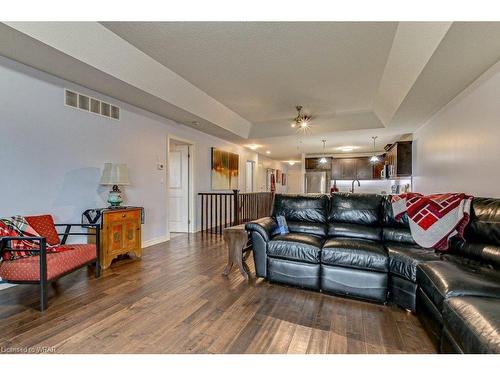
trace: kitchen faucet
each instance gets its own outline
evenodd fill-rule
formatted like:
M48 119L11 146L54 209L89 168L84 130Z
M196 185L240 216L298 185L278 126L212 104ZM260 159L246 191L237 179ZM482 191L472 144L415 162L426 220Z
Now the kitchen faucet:
M354 184L357 180L358 185L359 188L360 186L360 181L356 179L356 180L353 180L352 182L351 193L354 193Z

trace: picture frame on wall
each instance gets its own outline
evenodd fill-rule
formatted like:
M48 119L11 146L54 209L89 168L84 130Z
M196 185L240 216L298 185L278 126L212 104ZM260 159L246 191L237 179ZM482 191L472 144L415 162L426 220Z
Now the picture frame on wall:
M239 155L237 154L211 147L211 186L212 190L231 190L238 189L239 169Z
M282 173L282 186L285 186L286 184L286 174L284 173Z
M282 174L281 170L276 170L276 182L277 184L281 184L281 178Z

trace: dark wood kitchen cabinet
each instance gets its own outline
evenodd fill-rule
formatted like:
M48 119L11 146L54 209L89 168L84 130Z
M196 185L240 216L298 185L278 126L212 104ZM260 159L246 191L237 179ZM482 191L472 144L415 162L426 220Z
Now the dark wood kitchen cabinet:
M357 158L356 161L356 179L361 180L373 179L373 163L371 163L368 157L364 157L362 158Z
M389 178L402 177L408 177L412 175L412 141L399 141L401 142L396 142L388 149L386 154L385 161L389 167Z
M368 157L358 157L356 158L337 158L332 160L332 179L341 180L354 180L352 179L364 180L373 179L373 166L370 162Z
M332 166L332 159L331 157L327 157L325 158L327 162L325 163L321 163L318 161L322 158L314 157L316 158L306 158L305 161L305 169L308 170L331 170Z

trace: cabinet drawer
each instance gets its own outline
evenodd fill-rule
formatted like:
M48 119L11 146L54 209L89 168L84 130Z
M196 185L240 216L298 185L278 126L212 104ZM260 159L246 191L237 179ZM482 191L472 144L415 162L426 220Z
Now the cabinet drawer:
M141 211L139 210L129 210L125 211L121 211L109 213L104 214L104 220L108 223L109 223L126 220L140 220L141 218Z

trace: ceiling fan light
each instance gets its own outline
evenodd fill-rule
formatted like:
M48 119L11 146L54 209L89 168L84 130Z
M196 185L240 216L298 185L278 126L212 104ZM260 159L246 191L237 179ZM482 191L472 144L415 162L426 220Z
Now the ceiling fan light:
M380 158L378 156L374 155L370 158L370 162L375 163L380 161Z
M325 164L327 163L327 159L325 157L321 157L323 158L320 158L319 163L321 164Z

